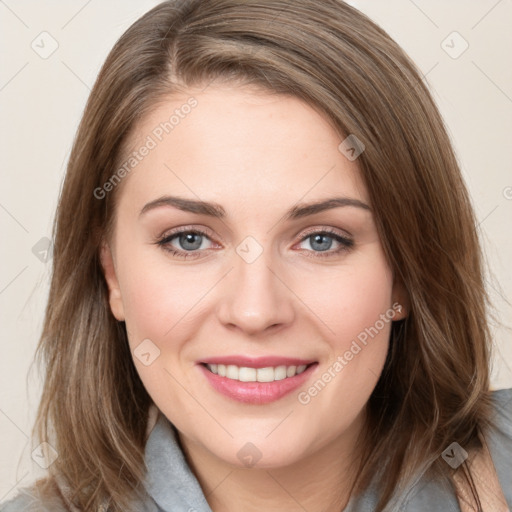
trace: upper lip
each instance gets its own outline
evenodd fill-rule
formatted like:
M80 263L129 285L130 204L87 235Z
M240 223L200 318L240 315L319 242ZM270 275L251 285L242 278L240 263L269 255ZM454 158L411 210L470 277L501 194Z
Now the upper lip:
M308 365L316 362L314 360L280 356L267 356L253 357L238 355L230 355L226 356L220 356L208 358L200 361L203 364L215 364L234 365L240 367L259 368L283 366L293 366Z

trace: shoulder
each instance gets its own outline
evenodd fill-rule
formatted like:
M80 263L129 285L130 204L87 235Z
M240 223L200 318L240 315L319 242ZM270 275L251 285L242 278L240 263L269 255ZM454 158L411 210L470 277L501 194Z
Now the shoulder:
M508 505L512 508L512 399L512 388L493 391L492 396L493 406L492 426L485 435L485 439L489 449L495 469Z
M66 506L55 487L51 482L45 480L37 482L31 486L19 489L18 494L8 501L0 504L0 512L70 512Z
M508 506L512 511L512 388L492 391L491 396L492 407L490 421L490 426L485 432L485 441L489 451L469 451L469 459L475 486L484 503L492 504L486 510L503 510L503 498ZM464 500L460 501L459 494L463 497L468 494L467 489L461 487L462 483L460 479L451 480L439 475L433 476L422 475L412 484L405 493L401 494L397 500L398 506L392 509L410 512L422 512L428 510L438 510L458 512L467 510Z
M493 418L498 427L508 433L512 438L512 387L507 389L502 389L494 391L491 394L494 405L494 410L495 414Z
M500 450L496 451L496 455L500 458L501 450L508 452L512 452L512 388L493 391L491 395L493 406L492 415L490 419L491 424L486 434L486 441L493 445L494 448L500 448Z

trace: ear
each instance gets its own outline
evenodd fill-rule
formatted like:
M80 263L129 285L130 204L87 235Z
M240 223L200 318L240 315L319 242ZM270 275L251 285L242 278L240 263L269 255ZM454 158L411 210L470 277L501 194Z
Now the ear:
M107 284L109 292L109 302L112 313L118 321L123 321L125 320L123 303L120 288L115 269L113 256L110 248L107 243L103 242L101 246L100 251L100 261Z
M409 295L403 283L399 277L395 275L395 278L392 291L392 299L393 309L395 313L393 321L397 320L401 320L407 317L409 313L410 309L410 304Z

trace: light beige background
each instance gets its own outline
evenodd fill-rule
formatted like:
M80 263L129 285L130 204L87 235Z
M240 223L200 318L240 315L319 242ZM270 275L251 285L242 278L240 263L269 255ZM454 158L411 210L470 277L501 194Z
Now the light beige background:
M44 237L51 237L51 222L73 137L89 91L104 59L116 40L129 25L158 2L149 0L127 1L30 1L0 0L0 38L2 49L0 80L2 186L0 190L0 223L2 231L0 278L1 343L0 372L0 502L14 495L17 487L28 485L42 471L31 458L30 432L40 391L40 382L35 370L28 374L42 324L51 260L44 262ZM497 347L492 370L493 388L512 387L511 305L506 302L512 295L510 264L512 260L511 226L512 222L512 155L510 150L512 129L512 31L512 0L450 0L400 0L384 1L352 0L352 4L370 16L400 43L422 70L446 121L476 208L489 265L494 276L487 279L501 325L492 324Z

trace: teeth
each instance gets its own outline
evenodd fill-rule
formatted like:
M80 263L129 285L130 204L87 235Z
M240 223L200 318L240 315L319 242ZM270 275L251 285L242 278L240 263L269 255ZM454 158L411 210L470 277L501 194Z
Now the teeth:
M277 380L282 380L286 378L287 378L287 370L286 366L279 366L273 371L275 372L274 379Z
M275 379L275 373L274 368L270 367L266 367L268 368L261 368L257 369L257 379L255 379L259 382L273 382Z
M296 373L297 367L295 366L291 366L287 368L286 375L287 377L291 377L295 375Z
M229 365L227 366L226 367L226 377L230 379L237 380L239 380L239 369L237 366L233 365Z
M239 367L235 365L211 364L206 364L207 368L214 374L234 380L238 380L242 382L271 382L285 379L303 373L308 365L290 366L283 365L275 367L258 368L258 369L247 367Z
M242 382L253 382L257 380L257 371L255 368L241 367L238 372L238 379Z

